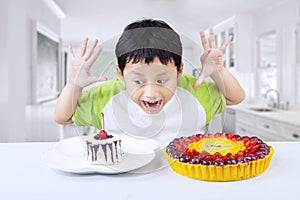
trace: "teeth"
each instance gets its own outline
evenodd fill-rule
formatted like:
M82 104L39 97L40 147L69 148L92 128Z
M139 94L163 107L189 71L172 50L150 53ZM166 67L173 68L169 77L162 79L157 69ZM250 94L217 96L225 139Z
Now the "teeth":
M150 106L148 102L145 102L147 108L151 107Z
M155 108L159 107L162 101L160 100L156 101L151 101L153 102L143 101L143 102L147 109L152 108L154 108L155 106Z

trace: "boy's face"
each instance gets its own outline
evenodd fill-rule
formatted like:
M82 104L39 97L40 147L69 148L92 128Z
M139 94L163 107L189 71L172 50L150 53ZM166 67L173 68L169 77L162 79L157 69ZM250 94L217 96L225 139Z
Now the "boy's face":
M154 114L159 113L171 98L174 94L176 87L178 78L181 76L183 64L178 72L174 62L170 62L166 65L162 64L157 56L152 63L148 64L143 62L135 63L130 62L126 64L126 65L122 75L121 71L117 67L118 71L120 77L125 81L126 89L131 99L145 112L149 114Z

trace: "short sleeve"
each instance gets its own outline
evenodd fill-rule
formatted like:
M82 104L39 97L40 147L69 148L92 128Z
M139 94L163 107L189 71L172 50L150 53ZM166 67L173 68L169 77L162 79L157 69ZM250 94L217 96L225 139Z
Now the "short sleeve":
M209 122L216 114L223 113L226 107L226 99L222 92L221 92L217 86L214 82L211 81L206 83L208 90L210 98L210 102L208 103L209 105L207 109L207 116L208 114L207 122Z
M97 116L97 113L95 113L94 103L93 102L95 95L94 90L90 90L92 91L86 91L82 92L78 100L77 107L75 112L73 115L72 120L76 125L81 126L90 126L99 127L98 120L99 116Z
M82 92L78 100L76 109L73 115L72 120L76 125L81 126L91 126L99 128L97 129L102 129L102 118L101 113L106 105L110 101L113 96L124 90L125 90L125 86L123 82L118 78L101 83L100 85L99 85L86 91Z
M206 123L207 123L217 114L224 112L226 105L226 101L225 97L214 82L212 81L206 82L208 81L203 81L201 85L197 88L193 88L192 86L196 80L196 77L192 76L193 75L184 74L178 81L178 86L183 88L190 92L198 101L204 109L206 113Z

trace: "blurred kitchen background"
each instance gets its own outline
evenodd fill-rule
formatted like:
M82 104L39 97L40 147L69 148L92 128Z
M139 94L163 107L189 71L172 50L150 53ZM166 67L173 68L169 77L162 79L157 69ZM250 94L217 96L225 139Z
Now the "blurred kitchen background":
M235 75L245 89L247 97L241 105L228 107L224 113L217 116L204 130L214 132L218 131L235 132L240 134L257 135L267 140L284 141L300 141L300 0L183 0L65 0L0 0L0 84L1 88L0 109L0 142L15 142L56 141L74 135L79 130L73 125L63 126L56 124L53 120L53 115L56 99L67 80L68 55L67 48L68 43L72 42L75 52L79 51L82 40L87 36L92 40L99 39L103 51L93 69L93 74L97 75L102 74L112 79L115 75L115 65L114 46L116 40L126 25L138 19L149 18L161 19L167 22L181 35L184 48L183 53L183 60L185 64L185 72L194 75L198 74L200 65L199 56L203 53L199 37L199 29L207 30L210 25L215 28L215 35L218 45L222 44L229 35L233 35L233 41L224 53L224 60L223 65Z

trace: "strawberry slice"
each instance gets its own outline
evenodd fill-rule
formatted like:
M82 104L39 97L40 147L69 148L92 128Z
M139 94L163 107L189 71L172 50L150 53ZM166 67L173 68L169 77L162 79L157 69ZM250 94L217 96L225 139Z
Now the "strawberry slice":
M214 136L215 138L219 138L221 135L221 133L215 133Z
M208 156L209 155L207 151L202 151L199 153L199 157L202 159Z
M228 133L227 132L226 137L231 140L233 135L232 133Z
M250 140L249 136L244 136L243 135L242 140L244 143Z
M251 140L251 145L253 146L257 144L257 140Z
M240 151L238 152L234 155L235 160L236 159L240 157L243 157L244 156L244 152L242 151Z
M215 152L214 155L215 158L218 159L222 158L222 154L218 152Z
M196 135L193 135L192 138L192 142L196 142L200 140Z
M250 142L249 140L248 140L244 142L244 145L247 149L249 147L251 143Z
M182 145L179 144L176 144L176 147L177 151L181 152L185 152L186 151L186 147L185 149Z
M233 155L231 153L227 153L226 155L221 158L224 160L224 161L228 159L229 158L233 158Z
M217 160L215 159L217 158L213 155L210 154L205 157L208 158L212 160L213 161Z
M258 144L254 146L253 147L250 151L251 154L256 153L260 147L260 144Z
M199 155L199 151L198 153L194 148L191 152L188 148L185 152L185 155L187 155L191 157L194 157Z
M239 141L243 140L241 139L243 138L239 135L233 135L232 140Z
M221 133L220 137L222 138L226 138L226 134L225 133Z
M198 140L202 139L203 135L201 134L196 134L196 136L200 139Z

